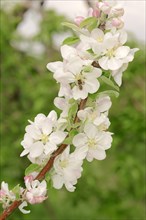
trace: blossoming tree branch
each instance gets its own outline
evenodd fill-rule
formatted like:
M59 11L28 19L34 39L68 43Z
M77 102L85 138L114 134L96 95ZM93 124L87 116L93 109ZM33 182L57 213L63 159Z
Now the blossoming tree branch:
M122 76L128 65L134 58L134 54L138 49L131 49L125 45L127 38L127 34L123 29L124 24L121 18L125 11L117 3L101 1L96 3L94 9L90 8L87 17L77 16L74 23L62 23L74 31L74 36L66 38L63 42L61 48L61 53L63 61L52 62L47 64L47 68L52 72L54 78L60 86L58 96L54 101L55 106L61 110L60 116L53 110L46 116L42 113L37 115L33 121L28 120L30 125L26 126L24 138L21 144L24 149L20 156L27 156L31 163L26 169L24 178L25 188L21 187L19 184L10 190L7 183L3 181L1 185L0 196L0 201L4 210L0 218L2 220L6 219L14 210L18 208L25 214L31 212L25 208L29 202L31 204L41 203L47 199L47 184L51 181L54 188L60 189L64 186L68 191L73 192L83 170L83 161L86 160L90 162L94 159L98 160L102 160L106 158L106 150L111 147L113 133L108 131L110 124L108 113L111 106L111 96L118 96L120 87L122 83Z

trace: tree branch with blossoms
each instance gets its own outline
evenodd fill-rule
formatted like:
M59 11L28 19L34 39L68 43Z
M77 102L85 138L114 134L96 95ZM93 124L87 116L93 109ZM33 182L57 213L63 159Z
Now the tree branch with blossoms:
M123 8L112 2L101 1L97 2L94 9L90 8L86 17L81 16L75 17L75 23L64 23L62 24L72 29L76 35L66 38L63 42L61 48L61 53L63 61L52 62L47 64L47 68L53 73L53 77L60 85L58 96L54 101L55 106L61 110L61 114L58 118L56 111L51 111L47 117L42 113L37 115L33 121L28 120L30 124L26 126L24 138L21 144L24 149L20 156L22 157L26 155L31 162L30 166L26 168L24 180L25 188L22 188L19 184L9 191L8 184L3 181L1 185L0 196L0 201L4 209L0 219L4 220L18 208L25 214L31 212L23 208L29 203L32 204L41 203L47 199L47 184L51 181L54 188L60 189L64 186L68 191L73 192L83 170L82 164L85 159L90 162L94 159L98 160L102 160L106 158L106 150L110 148L112 143L112 133L108 131L110 124L108 113L112 104L110 96L118 96L120 87L122 83L122 74L127 69L128 65L134 58L134 53L138 50L137 48L131 49L127 46L124 46L127 40L127 33L122 29L124 24L121 18L124 13Z

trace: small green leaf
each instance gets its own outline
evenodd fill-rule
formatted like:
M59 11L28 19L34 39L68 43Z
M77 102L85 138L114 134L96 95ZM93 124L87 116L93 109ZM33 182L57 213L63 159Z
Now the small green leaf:
M118 91L119 91L119 87L114 84L110 79L104 76L101 76L100 79L105 83Z
M82 28L86 26L90 27L90 26L94 24L95 25L95 21L97 25L97 18L95 17L89 17L87 18L80 23L80 28ZM93 27L95 28L97 26Z
M67 27L70 28L75 31L80 32L80 28L76 25L72 23L67 22L63 22L62 25Z
M97 92L93 94L89 94L89 98L91 98L91 100L95 100L100 96L104 95L115 96L117 98L119 96L119 92L118 92L114 90L108 90L101 92Z
M86 65L83 69L84 72L91 72L93 70L93 66L89 65L87 67Z
M12 190L12 191L15 195L16 196L16 200L19 200L20 198L20 184L16 185Z
M119 96L119 92L112 90L107 90L103 92L101 92L99 93L99 97L100 95L104 95L115 96L117 98Z
M71 45L79 42L80 39L77 37L69 37L65 39L62 44L65 45L66 44L67 45Z
M49 183L51 179L51 175L48 171L45 176L45 181L46 179L47 183Z
M85 50L92 55L95 55L92 49L87 49L89 50Z
M39 172L42 168L40 165L36 164L31 164L26 168L25 173L26 176L30 174L31 173L37 171L35 172Z
M78 131L76 129L72 129L69 134L69 135L65 140L63 143L68 145L72 144L72 140L77 133L78 135Z

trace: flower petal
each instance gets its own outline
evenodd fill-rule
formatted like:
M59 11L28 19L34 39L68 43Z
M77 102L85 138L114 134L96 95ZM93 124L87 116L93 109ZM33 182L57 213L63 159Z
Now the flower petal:
M53 187L57 189L61 189L63 185L64 182L62 176L58 175L53 175L51 178L53 182Z
M108 70L108 62L109 58L105 56L99 59L99 64L104 70Z
M81 134L77 134L76 137L75 135L72 142L75 147L79 147L84 146L87 142L87 138L85 134L83 133L79 133Z
M54 143L57 144L57 145L62 143L67 135L67 133L65 132L59 131L55 131L57 132L54 132L50 135L49 140L49 141Z
M47 64L47 69L51 71L52 72L54 72L58 69L63 68L63 62L59 61L55 62L51 62Z
M88 138L94 138L95 137L97 133L97 129L95 125L91 124L87 124L86 126L85 124L84 131Z
M41 155L43 152L44 146L42 142L39 141L34 143L33 144L30 149L30 155L29 153L30 157L32 157L33 158L41 156Z
M72 56L77 56L77 52L75 48L72 47L67 45L63 45L61 48L61 53L63 58L66 60L70 59Z
M120 68L121 67L123 63L120 59L117 59L113 57L109 59L108 62L108 69L112 70L116 70Z
M121 59L126 57L130 51L130 48L127 46L122 46L118 48L117 49L115 52L116 59Z

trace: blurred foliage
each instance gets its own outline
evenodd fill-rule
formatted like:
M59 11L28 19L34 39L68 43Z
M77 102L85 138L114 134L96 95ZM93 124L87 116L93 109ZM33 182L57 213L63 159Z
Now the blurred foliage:
M36 220L39 219L82 220L144 220L144 185L145 181L144 176L144 165L145 160L144 139L144 85L145 81L144 76L144 66L145 58L143 48L136 53L135 60L129 66L123 77L123 84L121 88L119 99L113 99L113 105L110 114L111 125L110 129L114 134L114 141L112 147L107 153L107 159L103 161L95 161L91 163L84 162L84 171L82 177L78 182L76 191L73 193L67 192L65 189L57 190L50 188L48 194L48 200L42 204L30 206L31 214L24 215L17 211L10 217L11 220L22 219ZM52 37L54 33L60 33L64 31L60 24L64 20L63 16L59 16L53 11L44 11L40 34L35 37L45 45L46 51L40 58L31 57L24 53L17 50L10 45L15 35L15 31L17 26L22 19L23 14L25 10L19 6L19 11L17 7L13 11L5 12L1 9L1 56L2 60L1 65L1 102L2 106L1 111L1 175L1 179L9 183L11 188L20 182L23 186L23 176L25 168L30 164L27 158L20 158L19 156L22 150L20 143L23 138L25 126L28 124L27 119L33 120L36 114L41 112L47 115L50 110L54 109L53 100L57 94L58 86L52 76L46 69L46 64L51 61L60 59L60 53L54 49ZM143 47L132 41L129 46L136 47Z

